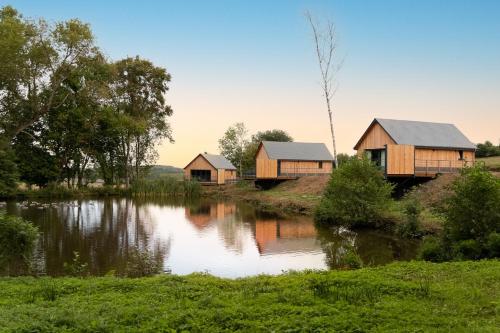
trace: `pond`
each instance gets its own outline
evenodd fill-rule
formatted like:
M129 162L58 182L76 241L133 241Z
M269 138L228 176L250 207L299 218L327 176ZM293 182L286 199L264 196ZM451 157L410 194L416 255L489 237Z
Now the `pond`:
M409 260L415 257L419 242L400 239L380 232L365 230L356 232L340 229L316 227L311 217L281 218L258 211L248 204L226 201L197 200L189 201L166 199L153 200L122 198L110 198L44 202L8 202L6 208L8 213L26 218L38 226L41 233L35 256L38 268L42 273L55 276L65 274L65 263L70 263L74 258L74 252L78 252L81 261L87 264L92 275L100 275L124 270L132 251L145 251L162 267L163 271L178 274L188 274L194 272L204 272L223 277L239 277L261 274L277 274L288 270L321 269L335 268L339 259L348 247L354 247L366 265L378 265L397 260Z

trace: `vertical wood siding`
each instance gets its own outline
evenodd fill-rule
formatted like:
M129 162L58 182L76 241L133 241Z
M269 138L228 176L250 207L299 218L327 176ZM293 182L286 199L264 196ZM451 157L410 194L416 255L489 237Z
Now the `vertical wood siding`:
M369 130L365 135L363 139L360 143L357 150L358 155L363 154L364 150L369 149L383 149L387 145L392 144L396 144L390 137L384 129L376 122Z
M413 175L415 171L414 166L415 147L412 145L402 145L388 144L386 152L387 162L387 172L386 170L387 175Z
M191 162L184 170L184 175L185 179L191 179L191 170L210 170L211 172L211 181L215 183L218 179L217 171L211 164L206 161L206 159L199 155L196 159Z

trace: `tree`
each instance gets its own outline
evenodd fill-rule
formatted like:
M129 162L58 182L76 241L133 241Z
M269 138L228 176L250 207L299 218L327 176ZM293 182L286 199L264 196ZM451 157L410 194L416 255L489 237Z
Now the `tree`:
M500 145L498 146L493 145L493 143L489 141L484 141L486 142L477 144L477 149L475 153L476 157L483 157L500 156Z
M252 136L250 141L245 147L243 155L243 162L242 162L244 170L251 170L255 169L255 156L260 142L265 141L291 142L294 140L286 131L278 129L271 129L273 130L260 131L253 135Z
M220 153L228 159L239 171L240 177L243 173L243 167L244 149L248 142L247 135L248 131L243 123L236 123L227 129L224 135L219 141L219 147Z
M315 218L318 222L335 225L349 227L376 226L380 223L384 222L385 215L392 202L391 195L393 189L393 185L386 181L383 175L380 171L372 162L365 158L353 158L346 161L338 168L333 171L323 197L315 213Z
M333 87L337 73L341 67L342 62L336 60L337 46L337 38L334 24L330 21L327 21L325 27L321 28L317 22L315 22L312 16L308 11L305 15L312 29L316 54L320 70L321 78L321 86L325 99L328 114L331 133L335 168L338 167L337 158L336 142L334 129L332 101L337 89Z
M17 187L18 172L17 167L15 161L15 157L13 152L11 148L4 144L5 145L0 145L0 197L11 195L15 191Z
M77 20L71 20L56 23L52 25L42 20L36 22L24 19L17 11L9 6L0 9L0 56L2 63L0 73L0 133L9 141L39 120L43 116L65 100L70 93L69 81L75 70L81 70L86 66L87 60L99 55L99 50L95 47L92 33L89 26Z
M167 105L164 96L168 89L168 85L171 77L164 68L154 66L150 61L137 57L120 60L114 64L114 79L112 83L112 103L118 115L117 119L120 135L120 142L119 146L122 166L124 171L125 183L128 188L133 171L136 179L139 178L140 169L143 164L152 163L156 158L155 145L162 139L167 139L173 143L172 131L166 118L173 114L171 107Z

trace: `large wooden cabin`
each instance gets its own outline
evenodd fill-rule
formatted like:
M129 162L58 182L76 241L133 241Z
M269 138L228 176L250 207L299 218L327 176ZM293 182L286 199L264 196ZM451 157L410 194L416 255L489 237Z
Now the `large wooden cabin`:
M425 177L433 177L437 174L456 172L466 166L472 165L475 161L475 152L476 146L470 141L452 124L385 119L375 118L354 147L359 155L365 154L382 169L387 177L404 177L408 176Z
M256 179L293 179L302 176L328 174L332 172L333 157L323 143L282 142L266 141L262 141L259 146L256 155Z
M210 185L211 184L224 184L236 180L236 168L223 156L204 153L196 156L184 169L184 178L188 180L196 179L202 184Z

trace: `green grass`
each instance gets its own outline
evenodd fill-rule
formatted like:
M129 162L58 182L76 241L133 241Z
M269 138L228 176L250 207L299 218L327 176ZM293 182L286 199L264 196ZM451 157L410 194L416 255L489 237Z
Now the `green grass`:
M500 156L493 156L495 157L477 158L478 163L479 162L484 162L485 166L490 169L500 171Z
M263 276L232 280L218 278L202 274L185 276L165 275L156 277L133 279L109 277L91 278L0 278L0 332L169 332L178 331L201 332L241 331L246 332L324 332L339 331L362 332L372 331L383 332L498 332L500 325L500 261L491 261L461 262L437 264L422 262L397 263L382 267L348 271L291 273L273 277Z

